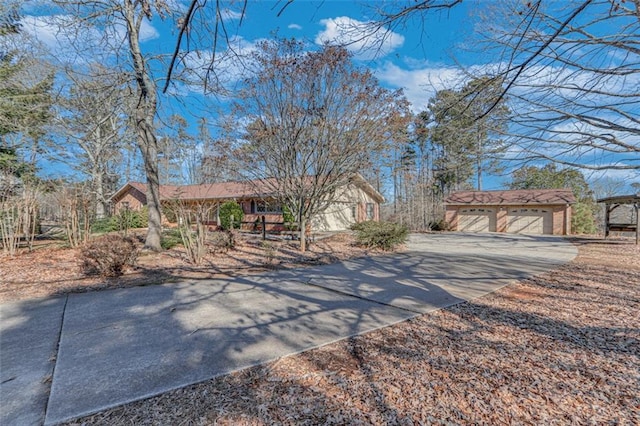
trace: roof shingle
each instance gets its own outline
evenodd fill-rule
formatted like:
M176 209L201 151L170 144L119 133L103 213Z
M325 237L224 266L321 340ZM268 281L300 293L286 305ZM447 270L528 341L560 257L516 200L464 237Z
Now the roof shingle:
M541 204L546 205L569 204L575 203L575 198L571 189L549 189L515 190L483 191L461 191L453 193L445 199L445 204L454 205L514 205Z

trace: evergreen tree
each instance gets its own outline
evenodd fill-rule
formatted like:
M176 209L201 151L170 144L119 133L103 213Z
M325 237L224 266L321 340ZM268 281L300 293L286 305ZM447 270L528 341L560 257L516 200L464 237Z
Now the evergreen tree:
M577 203L573 206L572 223L572 233L578 234L585 233L593 233L596 231L595 218L595 214L597 206L591 190L582 173L575 169L570 168L558 169L555 163L550 163L542 167L530 166L523 167L512 173L512 182L508 185L512 189L556 189L571 188Z
M434 174L443 193L470 187L474 181L478 190L482 189L483 173L499 171L499 159L506 148L498 137L504 129L509 112L500 97L501 91L501 81L483 77L471 81L459 90L446 89L438 92L429 102L429 108L434 125L431 130L431 141L434 146L436 155L434 159Z

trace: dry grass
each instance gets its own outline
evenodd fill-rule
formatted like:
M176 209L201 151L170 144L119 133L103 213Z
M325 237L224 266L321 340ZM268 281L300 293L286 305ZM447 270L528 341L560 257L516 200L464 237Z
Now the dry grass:
M640 249L627 241L604 242L597 240L575 239L580 254L573 262L549 273L514 284L488 296L407 321L400 324L283 359L93 415L68 424L180 424L184 425L359 424L493 424L609 424L640 425Z

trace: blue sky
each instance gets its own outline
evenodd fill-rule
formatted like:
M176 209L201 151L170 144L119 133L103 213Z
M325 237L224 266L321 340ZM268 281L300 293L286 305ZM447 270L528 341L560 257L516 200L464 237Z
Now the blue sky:
M476 23L476 17L495 4L493 0L469 0L448 10L430 12L421 19L410 20L386 33L387 39L380 50L366 49L372 45L370 37L350 44L356 62L371 69L383 86L390 88L402 88L414 112L423 110L431 96L438 90L460 84L462 76L457 65L479 69L498 60L472 48L469 39ZM239 11L242 5L241 1L230 2L224 18L234 47L249 53L257 41L271 38L276 34L281 37L293 37L306 41L310 50L319 47L323 41L352 41L354 36L341 33L339 29L347 25L353 27L376 18L374 8L387 6L394 2L329 0L319 1L295 0L277 15L287 1L261 1L249 0L241 26ZM216 104L224 103L224 98L202 97L196 88L178 84L171 91L182 96L161 96L161 106L166 118L171 112L179 112L194 123L198 116L206 115L209 110L214 117ZM64 43L60 39L61 30L47 21L47 15L60 14L48 1L25 3L23 27L64 58ZM149 54L170 54L175 46L177 30L171 19L163 21L157 18L144 23L142 49ZM225 77L232 81L239 78L239 67L231 62L225 70ZM153 65L157 79L165 76L167 58ZM505 179L500 177L484 181L488 189L500 187ZM630 174L625 172L609 172L610 177L627 179ZM185 7L186 1L176 0L179 7ZM200 51L204 61L209 53ZM603 174L594 173L587 176L595 178Z
M471 27L468 11L477 14L489 1L472 0L458 5L450 10L430 13L426 22L410 21L402 28L397 28L388 35L390 42L385 44L382 50L367 49L371 44L368 39L350 46L356 61L372 69L383 85L392 88L403 88L415 111L421 110L435 90L450 84L452 78L457 77L452 56L463 65L470 65L482 62L479 55L458 49ZM319 1L296 0L290 4L277 16L285 1L261 1L249 0L242 24L238 26L241 2L231 2L226 22L231 36L235 42L247 47L259 40L271 38L276 34L281 37L293 37L307 41L311 50L325 40L349 41L349 36L341 36L338 29L343 25L363 23L375 19L374 8L380 6L381 2L331 0ZM42 7L27 3L23 26L51 48L59 51L61 47L59 30L46 22L46 14L57 14L46 1ZM174 24L169 20L162 21L157 18L143 26L143 49L147 52L170 53L175 45L176 35Z
M432 13L427 22L410 21L406 27L396 29L387 35L389 40L381 50L371 48L370 38L350 45L356 61L372 69L383 85L392 88L403 88L415 111L423 109L431 95L438 89L449 83L451 78L458 75L454 68L454 61L451 56L456 49L456 59L467 66L479 60L477 55L457 50L455 46L463 42L463 36L469 28L468 13L470 6L465 2L449 11ZM350 41L354 36L340 34L340 28L367 22L376 18L372 8L379 6L377 2L338 1L314 1L296 0L285 8L279 17L275 16L285 2L281 1L250 2L241 26L237 30L237 35L250 44L260 39L269 38L276 32L281 37L292 37L308 41L310 49L318 46L325 40ZM483 4L472 1L475 13Z

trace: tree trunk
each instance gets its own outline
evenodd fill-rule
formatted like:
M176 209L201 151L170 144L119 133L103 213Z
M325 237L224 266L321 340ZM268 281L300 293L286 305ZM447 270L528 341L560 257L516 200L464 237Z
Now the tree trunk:
M137 143L143 158L147 182L147 201L149 220L148 230L145 242L145 248L155 251L161 251L161 209L159 189L158 156L158 144L154 129L154 122L157 106L157 85L149 75L149 71L140 48L139 35L141 22L144 17L144 11L138 11L137 17L135 7L131 0L125 0L124 6L127 25L129 46L131 52L134 72L140 98L137 104L135 112L137 136Z
M161 234L162 230L161 223L161 204L160 199L157 154L157 141L153 132L148 126L139 124L138 129L138 138L141 152L143 157L147 183L148 229L145 242L145 248L155 251L161 251Z
M482 192L482 162L483 158L482 145L480 136L480 132L477 128L477 160L476 158L477 164L477 190Z
M306 252L306 220L304 216L300 216L300 251L302 252Z
M103 219L106 215L106 203L104 195L104 175L99 171L95 170L92 178L94 194L95 194L95 203L94 210L96 219Z

